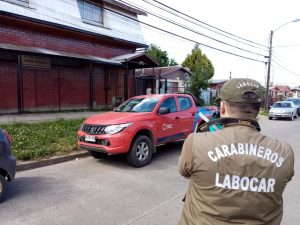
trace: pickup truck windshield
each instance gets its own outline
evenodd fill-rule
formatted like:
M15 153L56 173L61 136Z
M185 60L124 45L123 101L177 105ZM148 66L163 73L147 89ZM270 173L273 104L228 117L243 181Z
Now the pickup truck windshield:
M127 100L114 110L116 112L152 112L155 107L160 99L159 97L155 98L135 98Z

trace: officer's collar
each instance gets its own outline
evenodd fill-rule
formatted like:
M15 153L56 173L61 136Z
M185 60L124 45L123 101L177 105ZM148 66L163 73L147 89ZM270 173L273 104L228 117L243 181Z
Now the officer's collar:
M255 120L240 118L236 118L224 117L226 118L221 118L212 120L204 124L199 127L200 132L210 131L209 130L209 128L212 126L219 126L226 127L234 125L246 126L253 127L258 131L262 130L261 129L257 121Z

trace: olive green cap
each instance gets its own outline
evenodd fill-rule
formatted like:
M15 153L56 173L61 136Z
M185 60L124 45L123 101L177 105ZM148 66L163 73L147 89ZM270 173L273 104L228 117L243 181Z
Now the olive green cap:
M221 89L219 99L231 102L244 103L260 103L262 100L263 95L265 90L263 86L255 80L247 78L233 78L226 82Z

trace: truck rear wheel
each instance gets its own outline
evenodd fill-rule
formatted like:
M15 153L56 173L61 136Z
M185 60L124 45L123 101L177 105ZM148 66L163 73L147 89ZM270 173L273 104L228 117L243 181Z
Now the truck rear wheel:
M136 137L132 145L130 150L127 154L127 161L132 165L136 167L142 167L147 165L150 163L153 153L153 148L154 150L153 144L149 137L144 135L141 135Z
M0 177L0 203L3 199L5 194L6 188L6 180L1 174Z

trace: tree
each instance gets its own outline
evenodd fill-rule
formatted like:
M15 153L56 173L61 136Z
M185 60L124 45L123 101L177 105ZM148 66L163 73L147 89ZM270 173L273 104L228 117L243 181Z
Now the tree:
M162 67L169 66L174 66L179 64L175 61L175 59L169 59L168 54L166 51L161 50L161 48L160 47L155 45L156 44L150 44L150 46L146 51L147 54L151 57Z
M199 47L199 44L195 44L194 48L192 50L191 54L188 54L184 61L183 60L182 66L190 69L192 73L190 80L190 90L195 96L199 97L201 93L201 90L203 90L207 89L209 85L208 81L213 77L214 73L214 68L211 62L204 53L203 55L202 52Z
M173 57L171 60L170 58L169 65L170 66L174 66L178 65L178 64Z

